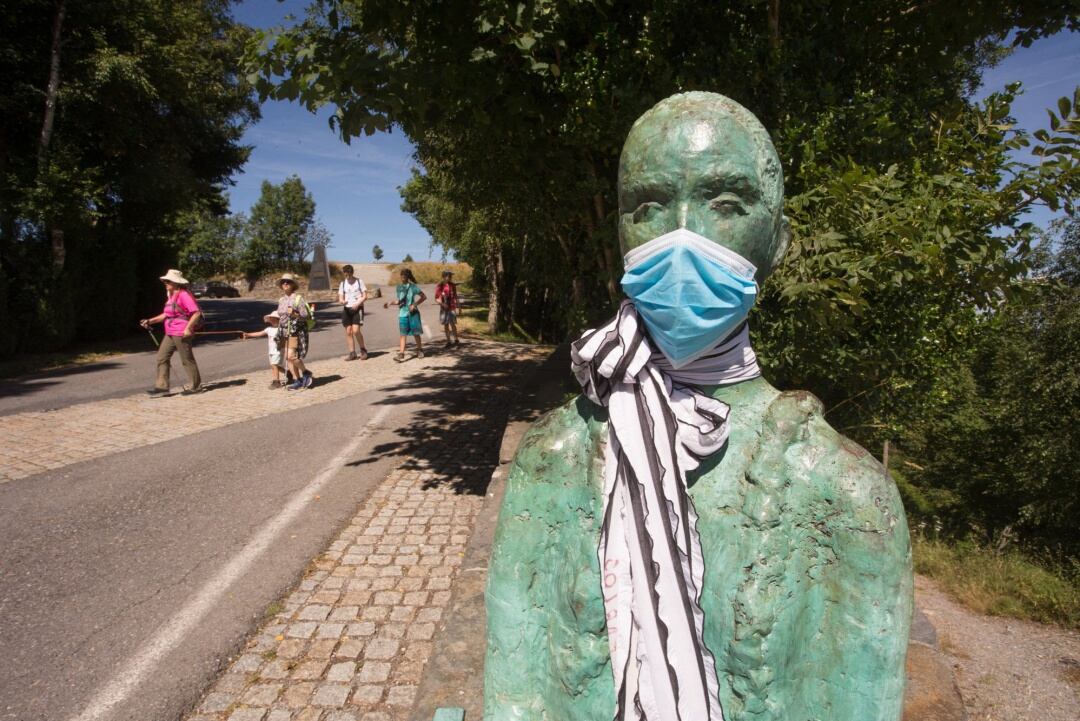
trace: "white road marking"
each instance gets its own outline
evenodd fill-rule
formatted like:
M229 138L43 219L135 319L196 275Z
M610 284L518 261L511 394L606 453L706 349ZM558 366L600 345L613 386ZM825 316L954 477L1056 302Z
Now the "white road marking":
M355 439L327 464L306 486L296 493L281 511L261 527L249 543L200 589L187 605L168 620L158 633L127 661L113 679L95 695L84 711L70 721L95 721L102 718L109 710L129 697L166 654L172 651L221 598L232 584L239 580L276 538L304 509L327 482L339 471L390 411L393 407L388 405L381 408L362 428Z

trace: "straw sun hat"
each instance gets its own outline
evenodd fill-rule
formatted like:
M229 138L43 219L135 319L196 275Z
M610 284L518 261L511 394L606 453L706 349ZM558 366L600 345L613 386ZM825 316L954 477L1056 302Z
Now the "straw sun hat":
M160 277L160 280L170 282L179 285L188 285L189 281L182 276L179 270L175 269L169 269L165 275Z
M279 287L285 282L289 282L295 287L300 287L297 278L293 274L289 273L284 273L279 279L277 283Z

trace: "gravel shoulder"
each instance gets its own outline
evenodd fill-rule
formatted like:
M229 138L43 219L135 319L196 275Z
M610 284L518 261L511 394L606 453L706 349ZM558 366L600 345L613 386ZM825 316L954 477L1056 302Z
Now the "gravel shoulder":
M916 603L936 627L942 651L954 668L970 721L1076 721L1080 716L1080 633L1066 629L1008 618L983 616L967 609L951 599L928 578L916 575Z

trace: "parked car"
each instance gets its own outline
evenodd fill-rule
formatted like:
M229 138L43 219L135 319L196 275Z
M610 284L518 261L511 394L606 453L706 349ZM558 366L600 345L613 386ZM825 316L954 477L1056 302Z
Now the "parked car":
M210 298L229 297L240 297L240 292L236 288L229 284L221 281L209 281L205 282L197 282L192 284L191 289L192 294L196 297L206 297Z

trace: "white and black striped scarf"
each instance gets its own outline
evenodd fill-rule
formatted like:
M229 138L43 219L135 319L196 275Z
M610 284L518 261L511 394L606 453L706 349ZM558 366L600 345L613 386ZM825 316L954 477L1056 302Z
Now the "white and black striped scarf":
M708 354L676 372L661 353L654 350L632 302L626 300L610 323L586 333L571 346L573 370L587 397L608 409L609 435L605 450L605 477L599 559L616 694L615 719L658 721L723 721L714 658L704 644L700 597L704 569L696 513L686 489L686 474L727 442L729 406L700 392L695 386L730 384L760 376L745 323Z

